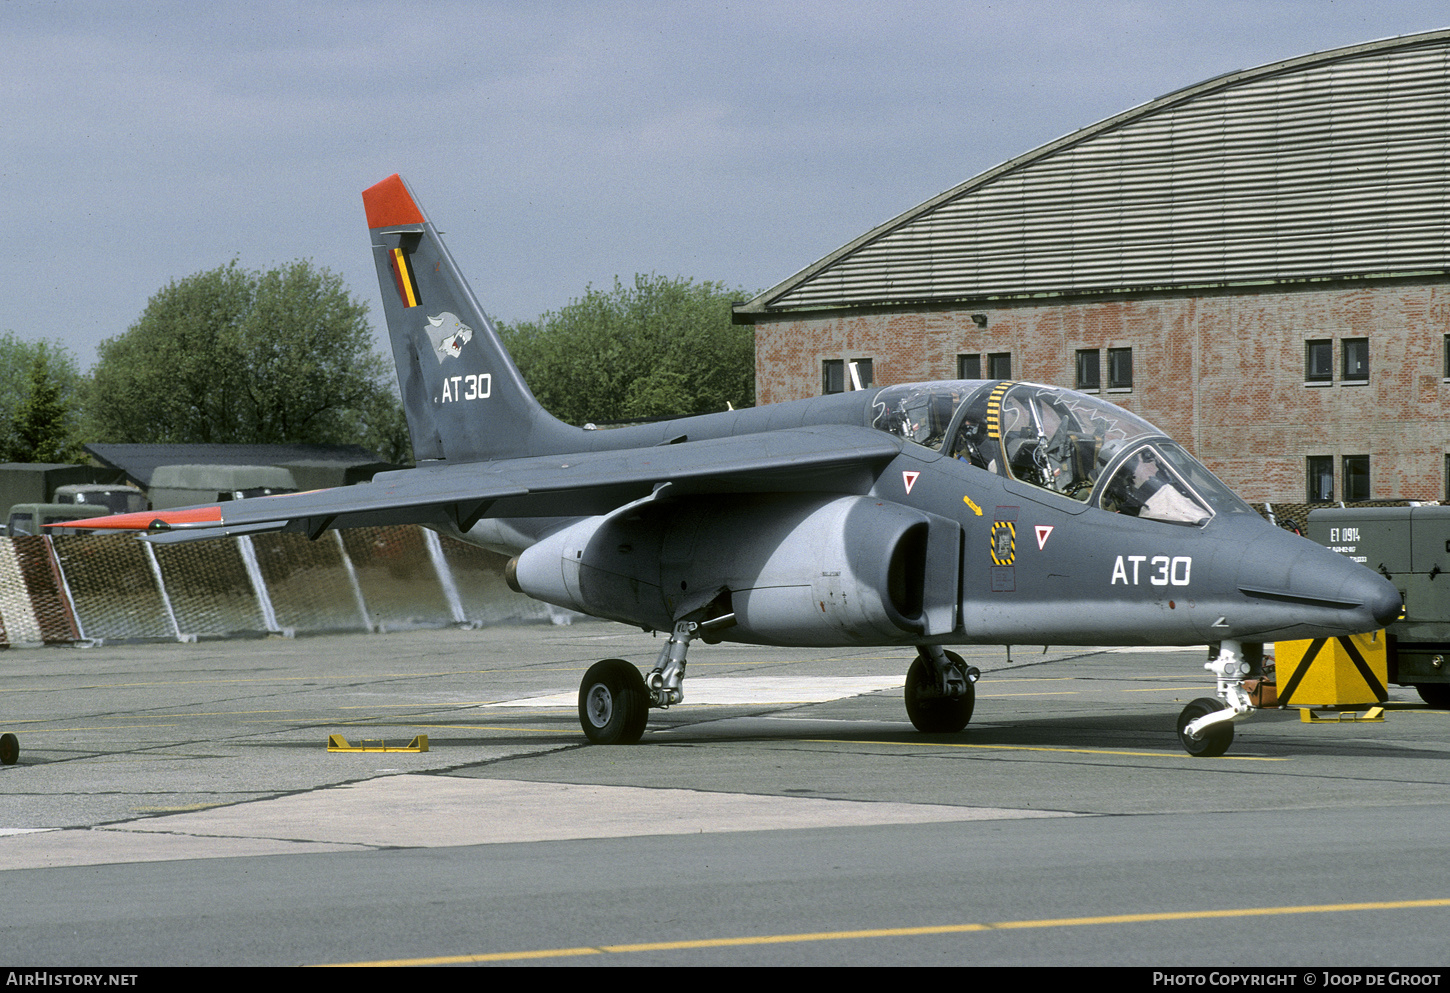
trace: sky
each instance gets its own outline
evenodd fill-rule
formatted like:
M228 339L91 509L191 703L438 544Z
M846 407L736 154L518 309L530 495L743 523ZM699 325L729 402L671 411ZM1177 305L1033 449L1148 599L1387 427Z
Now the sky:
M689 0L572 2L145 2L0 0L0 79L8 96L0 113L0 223L0 332L63 343L89 369L100 341L124 333L166 284L233 261L260 270L304 258L341 275L353 294L381 314L360 192L396 171L405 177L493 319L525 321L640 272L722 283L744 299L779 282L880 223L1006 160L1129 108L1214 76L1344 45L1450 26L1450 3L1415 0L1036 0L1032 2L693 2Z

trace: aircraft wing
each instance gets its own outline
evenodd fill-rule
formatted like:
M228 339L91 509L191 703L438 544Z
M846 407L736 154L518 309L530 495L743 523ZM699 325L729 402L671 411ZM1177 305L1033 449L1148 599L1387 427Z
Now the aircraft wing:
M866 492L883 466L901 452L901 440L884 432L858 426L820 425L638 449L608 450L479 462L434 465L378 474L371 483L300 493L253 498L198 507L136 513L85 519L85 528L146 531L149 540L171 542L277 530L300 531L315 537L326 529L404 523L452 525L466 532L483 517L565 517L601 514L667 485L673 494L773 492Z

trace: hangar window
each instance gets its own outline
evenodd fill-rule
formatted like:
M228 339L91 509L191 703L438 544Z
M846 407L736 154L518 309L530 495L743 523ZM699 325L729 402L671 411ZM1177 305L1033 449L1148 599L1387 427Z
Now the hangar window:
M964 380L981 380L981 354L958 354L957 359L957 378Z
M1308 456L1306 460L1306 498L1308 502L1328 502L1333 500L1333 456Z
M1368 347L1368 339L1346 339L1342 341L1342 381L1348 383L1367 383L1369 378Z
M822 394L826 395L845 392L845 375L844 360L838 359L827 359L822 362L823 374Z
M869 358L858 358L849 362L847 370L848 378L852 378L853 366L854 370L853 388L860 389L866 389L873 385L873 360Z
M987 378L993 380L1008 380L1012 378L1011 353L988 353L988 371Z
M869 358L856 358L848 361L841 359L827 359L822 361L822 391L823 395L840 393L855 389L865 389L873 384L873 360ZM859 380L859 384L852 379L852 367L854 367L855 378Z
M1100 352L1095 349L1084 349L1076 351L1076 389L1083 391L1098 391L1101 385L1100 364Z
M1108 389L1131 389L1133 382L1132 347L1108 349Z
M1332 365L1332 340L1327 340L1305 341L1305 373L1304 378L1306 383L1331 383L1333 376Z
M1370 482L1370 457L1366 455L1342 456L1342 469L1344 496L1345 501L1354 501L1369 500L1371 491Z
M1444 340L1443 369L1442 374L1445 379L1450 380L1450 334L1446 334Z

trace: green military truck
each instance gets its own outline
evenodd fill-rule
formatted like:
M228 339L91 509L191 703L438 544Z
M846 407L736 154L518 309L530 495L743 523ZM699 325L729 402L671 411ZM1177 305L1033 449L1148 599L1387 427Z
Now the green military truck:
M1450 506L1426 506L1316 509L1309 514L1308 537L1384 575L1399 589L1405 605L1401 618L1387 627L1388 681L1414 687L1426 702L1436 707L1450 707Z
M7 534L12 537L80 533L83 528L58 528L51 526L90 517L107 515L110 511L104 506L81 504L65 504L28 503L11 506L6 524Z

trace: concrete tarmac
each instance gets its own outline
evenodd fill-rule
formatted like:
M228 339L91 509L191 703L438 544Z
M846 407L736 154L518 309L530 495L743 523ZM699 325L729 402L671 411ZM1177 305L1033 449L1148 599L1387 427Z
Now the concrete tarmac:
M911 651L693 647L683 706L654 712L642 743L627 748L590 747L577 726L577 681L595 660L622 656L648 668L663 641L615 624L587 623L309 638L12 650L0 655L0 728L19 735L21 763L0 769L0 963L20 966L388 963L749 964L1072 964L1321 966L1446 965L1450 899L1443 831L1450 774L1450 714L1421 706L1413 690L1392 689L1397 706L1382 724L1304 725L1293 712L1266 712L1243 724L1224 758L1192 759L1179 748L1173 722L1185 702L1212 692L1202 652L1058 648L962 650L983 672L973 724L960 735L920 735L907 723L900 690ZM427 734L428 752L327 752L332 734L359 744L399 746Z

